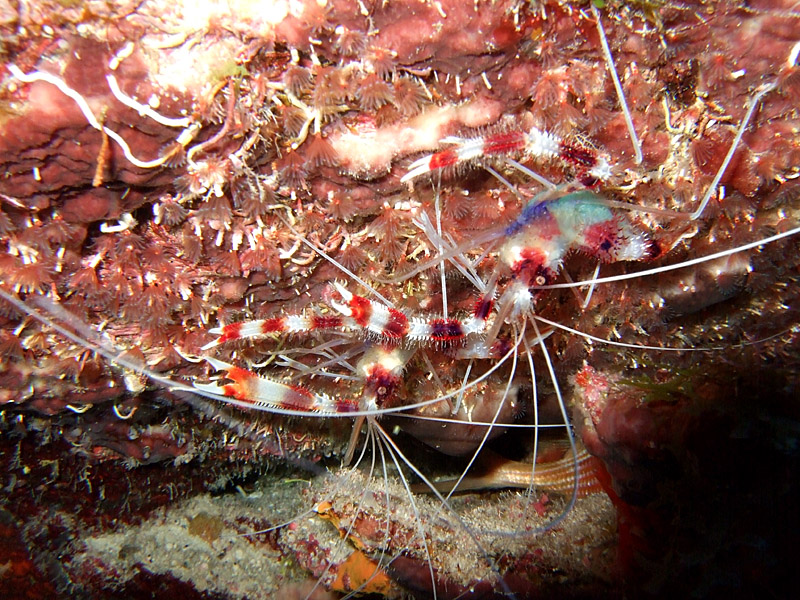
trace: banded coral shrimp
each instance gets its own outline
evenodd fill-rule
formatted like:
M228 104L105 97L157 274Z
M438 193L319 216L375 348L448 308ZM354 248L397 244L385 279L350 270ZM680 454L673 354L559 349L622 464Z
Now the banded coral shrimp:
M443 189L443 230L441 234L435 226L429 227L421 221L422 230L413 225L409 218L416 202L426 206L431 215L436 211L431 209L435 202L423 196L409 199L405 194L388 196L387 208L376 217L374 212L356 221L357 225L347 225L347 219L342 216L342 207L331 200L330 215L339 210L332 220L327 213L308 209L307 198L303 197L301 190L297 190L297 197L290 197L282 203L292 209L292 217L298 218L294 227L307 238L312 237L314 218L318 226L321 220L323 233L319 239L331 241L331 247L325 246L323 249L319 243L317 247L329 254L338 255L335 240L338 242L350 236L350 244L345 249L353 248L352 252L341 252L352 268L349 270L369 283L376 278L375 271L369 263L365 263L364 254L366 253L369 259L377 256L398 258L396 270L400 275L414 269L422 253L430 253L433 258L425 260L435 271L440 263L446 263L442 270L445 282L437 287L433 282L436 280L427 271L414 274L404 283L383 284L383 286L373 283L388 301L408 312L409 315L424 316L424 315L451 313L465 319L464 315L469 315L476 301L481 298L481 286L490 281L497 264L496 252L487 246L494 240L491 236L497 234L490 231L490 237L482 242L478 240L483 233L494 226L494 221L503 221L507 226L521 213L526 200L519 200L498 189L494 181L480 181L481 175L459 177L450 189ZM687 324L680 316L705 308L723 305L727 308L730 306L722 301L741 289L741 278L745 276L748 265L742 262L726 265L717 263L711 273L695 272L694 281L681 279L671 282L673 285L668 300L664 300L666 307L659 311L660 300L652 295L648 296L652 291L647 286L646 280L640 280L636 274L635 287L600 284L593 298L584 311L578 312L576 308L579 305L569 294L556 291L544 292L536 307L540 319L549 319L553 322L594 336L599 339L619 335L623 342L642 344L642 337L654 338L658 346L673 335L681 335L679 346L704 345L718 346L727 344L736 345L740 340L735 337L738 330L758 329L755 321L744 319L734 328L723 322L722 317L717 315L716 325L712 329L720 338L716 340L704 339L707 335L696 322L690 332L681 332L678 328ZM361 398L363 385L357 380L348 380L346 376L352 376L352 371L339 362L347 359L355 370L358 368L356 360L363 355L365 340L359 334L347 333L347 335L330 331L323 341L313 332L306 338L296 335L268 344L261 342L251 347L236 347L235 345L212 350L212 358L220 361L220 357L239 366L250 366L251 363L261 363L266 355L271 362L263 367L263 372L282 370L282 376L296 377L306 388L316 390L318 399L325 393L332 398ZM705 223L715 231L713 241L705 226L700 227L698 232L694 233L694 226L684 230L671 223L663 226L664 221L653 212L645 212L639 216L631 216L633 220L638 219L636 226L646 230L661 245L668 248L673 245L676 237L686 236L674 250L674 259L679 262L685 252L689 256L702 256L703 250L708 250L710 255L719 245L731 243L728 247L735 247L733 240L737 236L745 237L747 242L767 238L771 225L783 226L794 220L791 197L783 201L783 204L778 203L774 190L771 190L752 202L757 206L752 213L748 208L751 204L741 185L736 194L730 194L731 182L726 180L726 186L728 186L727 198L724 198L725 202L714 198ZM248 295L248 301L237 307L235 300L227 303L235 307L226 306L217 317L223 323L247 318L274 318L282 312L298 315L309 302L326 316L335 312L334 303L345 304L336 289L328 289L329 297L321 300L321 287L307 286L312 298L307 297L304 293L298 297L294 289L303 289L301 273L304 271L302 263L307 263L319 267L319 271L327 270L328 279L343 279L344 288L352 293L368 297L370 292L349 274L343 275L341 270L329 267L330 264L318 258L322 255L315 250L305 256L302 254L304 247L285 225L278 226L273 231L282 232L284 239L277 240L282 255L280 260L292 282L284 288L270 289L269 306L263 306L258 303L265 298L263 287L260 295L254 292ZM406 368L403 379L411 396L419 389L431 400L441 398L442 390L458 391L465 385L463 377L469 367L469 359L455 361L452 357L438 352L435 344L421 347L413 359L413 364ZM399 514L386 518L386 503L374 505L369 513L365 502L353 502L352 498L360 499L364 488L372 492L383 491L390 485L378 477L379 481L363 484L362 489L350 494L351 500L348 505L341 497L353 489L343 486L357 483L355 473L350 480L344 477L345 471L336 471L333 482L342 482L342 487L337 488L331 503L333 505L328 509L327 516L337 519L340 524L349 519L353 526L342 526L352 539L357 531L363 537L366 518L359 521L358 517L368 513L377 516L376 520L385 532L387 523L397 524L403 521ZM636 177L631 176L631 181L626 181L624 177L599 186L598 194L614 196L628 201L635 200L643 206L658 206L660 202L672 209L680 209L686 211L696 210L698 204L690 203L688 197L679 193L665 195L653 194L653 197L646 193L646 188L658 188L658 182L646 182L641 179L649 173L654 161L650 159L649 168L626 165ZM536 387L529 381L524 386L519 384L530 353L519 351L519 346L515 350L514 341L519 340L522 345L526 339L529 344L536 344L537 337L531 329L532 325L526 325L525 335L514 331L515 324L521 323L521 320L501 325L500 338L511 339L510 349L514 350L508 359L498 369L505 377L494 386L501 398L504 395L508 381L512 381L508 376L515 371L518 377L512 383L512 388L523 400L541 385L544 389L543 396L552 396L551 386L546 383L548 378L540 378ZM407 511L405 522L412 525L406 530L411 531L410 539L416 540L416 548L407 548L414 544L401 536L389 550L383 541L378 543L378 557L385 554L384 565L397 554L400 558L392 561L392 566L398 566L403 558L411 557L414 551L419 564L413 565L407 571L423 572L423 578L430 582L430 567L423 548L419 547L423 538L419 534L420 529L433 531L431 528L437 525L429 523L433 518L429 514L436 514L440 507L435 502L426 516L423 510ZM632 101L633 121L638 124L647 151L647 137L645 134L649 126L653 132L673 134L661 139L681 139L681 132L679 130L683 123L697 124L696 115L685 115L690 111L669 99L667 105L673 115L668 122L660 110L657 112L654 109L646 115L652 117L653 114L658 118L653 118L645 125L642 124L641 98L639 103ZM557 376L554 379L563 385L580 365L578 364L584 355L585 338L576 337L575 333L560 339L558 333L551 333L545 344L548 344L551 350L555 347L559 360L553 361ZM712 94L712 101L721 101L724 110L714 110L716 117L723 119L726 111L731 111L731 123L742 122L748 105L745 89L749 95L762 81L762 71L750 69L745 74L729 80L722 78L734 87L733 81L738 82L738 95L732 99L720 93L717 95ZM692 375L691 368L697 364L692 359L682 359L685 362L679 363L671 359L652 359L655 351L649 351L639 362L645 363L644 368L636 372L644 372L643 381L628 376L628 380L637 383L644 389L659 373L653 374L661 365L661 376L681 370L685 380L694 381L699 375ZM568 100L572 96L579 98L581 95L578 82L580 79L575 71L585 68L587 55L580 54L584 49L572 51L573 56L564 58L567 66L562 74L566 81L567 93L561 93L556 89L555 99L568 98L566 109L573 110L564 112L567 119L571 116L574 119L576 111L581 114L582 110L581 100ZM712 142L712 156L720 153L716 151L719 147L725 148L728 140L725 135L717 136L720 133L733 133L735 126L720 125L720 123L708 124L707 130L711 133L702 144L698 144L697 158L711 173L704 173L707 178L698 177L698 186L707 184L715 169L723 177L723 169L709 159L709 149L701 147L711 139ZM753 127L742 127L739 131L752 148L756 148L759 140L752 137L757 131L766 131L775 126L779 119L773 119L777 111L780 97L764 97L765 102L751 104L756 118L761 120L753 122ZM588 357L598 380L605 376L607 380L611 367L608 365L621 355L631 362L637 359L629 357L637 351L634 348L623 351L608 350L607 345L600 346L600 341L591 342L594 348L602 347L604 350L596 350ZM463 215L458 221L465 207L459 206L459 199L468 204L478 198L481 205L478 209L494 211L494 215L485 215L474 229L463 228L471 240L453 229L452 222L464 223ZM181 318L181 324L195 333L195 343L181 344L177 347L184 349L188 347L192 354L200 354L199 348L210 340L205 323L200 323L203 319L196 319L193 312L191 317ZM203 366L189 365L172 354L166 357L180 366L171 370L172 381L182 373L191 381L208 384L206 374L202 372ZM165 240L164 247L170 248L176 245L174 240L168 236L173 233L168 226L166 236L148 223L138 228L119 232L120 238L133 238L131 234L143 234L151 241ZM621 151L621 144L614 140L613 134L601 131L601 134L588 136L596 140L597 144L616 163L624 162L620 157L626 154ZM489 548L489 543L485 541L481 544L491 555L502 556L512 563L525 556L525 550L521 550L522 554L515 555L507 536L499 536L495 549ZM594 278L590 276L594 264L585 264L581 258L567 259L566 272L572 274L579 284ZM782 331L781 323L788 318L777 307L777 303L765 291L760 298L762 306L768 309L774 318L776 329L769 329L765 334ZM756 275L774 281L778 271L770 260L778 250L766 249L767 258L757 262ZM474 283L464 274L455 274L452 262L466 269L462 256L470 259L470 263L486 253L485 261L474 266L479 276ZM213 231L225 250L235 256L238 253L234 242L228 240L236 235L226 233L223 227ZM224 221L224 201L209 196L208 213L217 221ZM619 64L627 64L628 77L620 66L620 73L624 82L627 81L632 89L641 82L629 58ZM28 322L21 332L24 339L30 340L29 346L44 354L46 351L37 346L35 335L41 332ZM445 442L452 445L465 436L455 426L448 425ZM594 68L595 75L606 72L606 67L599 58L599 53L588 55L588 63ZM451 523L437 529L434 536L441 539L449 530L464 533L461 523ZM246 416L239 418L255 429L265 427L267 422L252 416L252 413L240 413ZM510 106L508 113L513 117L527 118L530 106ZM393 507L412 503L402 488L391 497L394 499ZM481 564L476 576L486 582L495 580L491 569ZM228 281L221 281L218 273L214 273L212 278L236 300L230 289L237 283ZM525 187L523 175L509 175L507 172L503 175L517 188ZM112 312L108 329L119 338L119 318ZM545 85L537 88L536 102L544 104L549 99ZM683 133L683 139L688 146L703 135L688 130ZM436 373L442 383L432 382L416 376L427 370ZM617 271L623 269L623 265L602 267L602 275L613 277ZM415 465L425 466L425 472L430 472L432 461L417 457L412 461ZM133 307L126 307L125 320L130 320L132 315L138 314L142 320L150 318L149 314L135 313ZM537 355L535 365L540 373L547 370L546 359ZM64 295L65 304L70 310L76 311L75 297ZM122 417L129 416L129 407L121 404L118 408L120 423L124 423ZM585 394L598 396L601 385L586 386ZM220 261L222 272L234 272L236 265ZM297 423L285 424L283 431L288 430L305 432ZM747 310L742 303L726 312L737 315ZM301 529L314 519L293 519L293 523ZM281 438L280 431L274 436L286 449L289 445L288 435ZM769 207L761 205L775 200L779 207L775 213L769 213ZM297 174L290 173L286 177L295 187L299 187ZM431 563L443 554L431 545ZM339 376L339 381L324 381L326 371ZM263 240L254 235L252 245L260 251ZM296 168L297 164L283 156L280 164ZM526 436L525 450L536 450L536 445ZM606 105L607 114L618 115L615 104ZM336 436L334 431L325 431L320 437L333 440ZM332 222L346 232L337 237L336 227L324 227ZM404 419L404 421L421 426L422 418ZM678 155L685 148L677 147L674 152L669 152L668 159ZM785 299L789 292L774 289L775 295ZM137 249L137 240L131 239L130 253L134 254ZM349 419L339 419L339 421L345 421L343 428L348 432L343 437L347 438L349 433ZM791 169L779 168L779 176L791 175ZM483 526L480 523L472 522L472 530L480 532ZM486 76L492 85L499 84L491 72ZM679 186L681 192L686 192L688 186L685 178ZM547 74L551 84L555 76L557 84L559 72ZM433 366L431 370L423 363L425 353ZM581 381L593 381L591 369ZM479 520L483 523L490 517L497 521L497 514L485 516ZM466 515L468 509L458 505L458 514ZM619 312L622 316L616 320L609 317L610 313ZM325 418L325 424L336 429L332 419ZM472 372L479 372L479 366L473 366L469 377L476 377ZM453 545L475 547L474 543L461 544L460 540ZM617 44L612 44L617 51L619 49L619 29L617 30ZM533 54L544 54L537 47L530 51ZM658 145L651 140L648 154L652 154L653 146ZM441 137L436 139L437 148L431 148L431 151L438 151ZM580 513L580 506L569 514L577 516ZM552 32L547 30L544 41L549 41ZM393 242L382 247L372 242ZM550 22L559 20L551 11ZM513 359L517 360L517 369L511 369ZM276 354L275 349L283 344L283 351ZM764 109L775 111L771 116L767 116L767 110L760 109L764 105ZM193 309L180 307L186 315ZM492 357L491 364L498 364L498 357ZM446 302L439 300L446 292L448 299ZM197 294L202 300L209 300L209 296ZM272 219L267 228L275 222L274 215L267 215ZM438 567L436 573L450 573ZM386 273L378 273L377 277L385 279ZM381 423L388 422L389 416L382 417ZM414 497L421 507L424 500ZM83 405L71 404L74 407L82 410ZM432 78L425 83L433 88ZM92 318L87 317L86 321L96 325ZM611 330L615 321L622 324ZM309 499L308 506L319 504ZM664 285L669 286L670 282L663 283L660 280L658 286ZM478 135L470 131L464 137ZM265 177L256 180L259 183L267 181ZM733 231L724 231L727 223ZM231 310L240 313L231 318ZM451 504L462 501L462 499L452 499ZM419 437L428 437L427 434L418 432ZM294 209L295 199L301 208ZM442 93L441 87L434 88L437 93ZM394 260L390 261L392 270L395 270ZM498 200L502 200L504 206L501 210ZM322 560L328 566L333 560ZM401 162L400 167L404 173L407 171ZM227 415L232 418L238 414L233 412ZM491 497L490 494L483 494L482 499ZM188 336L181 334L180 339L186 340ZM707 241L707 248L703 248L703 240ZM544 321L534 321L543 327ZM597 117L597 110L592 111L593 117ZM783 216L777 213L782 209L785 211ZM560 65L552 70L557 71L563 67ZM100 258L101 269L106 267ZM511 431L516 429L508 425L506 428ZM404 244L408 252L401 252ZM626 183L632 187L626 192ZM500 282L507 287L508 280ZM634 269L638 267L629 265L626 268ZM289 214L286 208L278 209ZM145 280L147 286L154 282ZM542 126L539 131L545 131L547 128ZM481 431L489 430L488 427L482 427ZM324 493L319 497L324 500L326 497ZM582 63L573 59L585 59ZM625 150L629 147L625 138ZM667 256L664 260L671 260L673 257ZM84 336L84 339L91 339L90 335ZM685 65L691 74L690 65ZM177 261L181 258L169 256ZM149 360L156 358L148 354ZM637 94L630 94L632 100ZM662 108L657 102L655 108ZM372 566L370 574L376 571ZM352 356L348 356L347 352L353 352ZM788 339L782 339L781 342L788 342ZM657 396L656 390L650 393ZM496 335L491 331L489 337ZM665 320L668 324L658 323ZM548 10L553 10L552 6L548 6ZM461 192L470 192L470 196ZM613 287L613 291L609 291L608 287ZM755 348L761 348L763 345L757 345ZM312 354L318 351L324 354ZM305 423L311 419L302 419ZM269 431L274 434L276 428ZM579 537L580 531L573 537ZM445 95L450 100L454 97ZM304 95L303 101L309 100ZM318 343L321 348L314 348ZM334 361L332 366L327 361ZM620 375L615 371L610 374ZM443 518L439 523L446 523ZM581 388L580 381L576 387ZM134 419L142 414L132 416ZM652 73L652 65L648 66ZM359 257L359 249L363 256ZM637 265L644 269L645 265ZM338 439L342 437L340 430ZM521 326L516 327L521 332ZM496 426L491 429L496 432ZM551 516L554 511L548 511ZM661 83L662 77L657 78ZM251 369L259 370L256 366ZM392 228L394 235L390 235ZM747 237L753 235L752 240ZM229 352L236 352L229 356ZM466 390L465 397L470 390ZM448 411L453 409L447 406ZM400 553L405 550L405 555Z

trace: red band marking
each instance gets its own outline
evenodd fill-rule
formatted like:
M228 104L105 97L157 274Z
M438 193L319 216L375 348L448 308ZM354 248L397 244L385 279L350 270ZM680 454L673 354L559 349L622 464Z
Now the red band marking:
M462 340L466 337L460 322L455 319L434 319L430 321L431 333L431 337L433 341L447 344Z
M238 384L228 384L223 386L222 385L223 395L227 397L232 397L237 400L251 404L253 403L251 399L246 396L245 392L243 392Z
M502 133L489 136L484 139L484 146L483 151L485 155L504 155L523 150L525 143L525 137L523 133L518 131Z
M548 257L542 252L537 249L531 248L524 248L520 253L520 259L512 265L512 272L524 282L527 286L548 284L555 280L555 273L549 268L545 266Z
M363 327L367 327L372 313L372 304L368 299L358 296L353 296L348 305L352 313L352 317L359 326Z
M406 335L409 329L408 319L404 314L397 310L393 309L389 309L389 320L384 329L384 335L393 339L399 339Z
M458 163L458 154L453 150L445 150L435 154L430 157L429 170L434 170L454 165Z
M473 314L474 318L485 321L491 313L494 305L494 300L490 298L482 298L477 301L473 310Z
M285 318L281 317L277 318L273 318L265 320L261 327L261 332L266 334L270 333L281 332L285 331Z
M224 396L232 397L240 401L250 403L254 402L253 398L248 395L248 382L258 376L253 373L240 367L233 366L227 370L227 377L235 383L222 386Z
M316 316L312 317L312 329L333 329L342 327L343 322L341 317L334 315L329 316Z
M565 161L574 165L587 167L591 167L595 166L597 161L596 156L596 152L590 148L573 141L563 140L559 143L560 157Z
M239 322L226 325L222 328L222 334L217 342L222 343L227 341L240 339L240 332L243 324L242 322Z
M547 259L546 255L538 249L532 248L523 248L520 252L520 259L512 265L512 271L517 275L526 270L537 270L541 268Z
M349 413L358 411L359 407L358 402L354 400L350 399L341 399L334 401L335 411L338 413Z
M240 367L232 366L226 371L228 378L238 383L242 383L252 378L258 377L252 372Z

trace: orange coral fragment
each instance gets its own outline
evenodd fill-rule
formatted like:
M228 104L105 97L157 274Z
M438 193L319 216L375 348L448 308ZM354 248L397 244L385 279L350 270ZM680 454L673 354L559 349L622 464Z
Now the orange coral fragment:
M361 594L378 594L390 598L399 596L398 591L393 585L392 581L383 569L376 562L369 558L361 550L355 550L348 558L336 568L336 578L331 585L332 590L343 592L348 592L358 589Z

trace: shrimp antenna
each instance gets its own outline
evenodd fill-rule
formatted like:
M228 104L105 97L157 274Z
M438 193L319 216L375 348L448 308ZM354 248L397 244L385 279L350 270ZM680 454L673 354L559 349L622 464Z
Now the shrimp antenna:
M607 67L613 81L633 147L635 156L634 159L637 165L641 164L643 159L641 144L636 133L629 108L618 76L613 58L602 23L600 14L594 4L590 2L590 8L596 21L596 25Z
M763 86L752 98L749 103L747 111L737 130L736 134L727 153L712 182L707 189L699 206L690 216L690 220L696 220L702 215L717 187L732 159L740 143L744 133L755 111L757 104L764 96L775 88L777 84L772 82Z

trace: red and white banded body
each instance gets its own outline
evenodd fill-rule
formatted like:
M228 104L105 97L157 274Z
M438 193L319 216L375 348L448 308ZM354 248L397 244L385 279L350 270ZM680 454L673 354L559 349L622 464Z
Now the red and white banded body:
M228 324L209 331L218 338L202 347L207 351L228 342L269 338L279 334L289 335L336 331L367 341L368 345L355 369L354 377L364 385L359 399L321 394L299 386L286 384L210 357L205 359L216 369L225 372L231 384L194 384L198 389L259 407L324 414L347 414L358 411L376 411L395 397L405 366L418 348L430 346L437 351L448 350L454 356L474 359L499 358L508 351L506 346L491 348L505 318L528 319L533 310L533 286L554 282L566 254L580 251L603 262L639 260L649 257L649 245L644 234L635 231L625 215L613 212L598 195L584 191L540 202L534 199L526 206L515 220L494 235L505 240L498 252L499 268L467 317L408 316L404 312L375 300L354 294L341 284L333 283L335 291L323 314L299 314ZM493 312L495 287L500 284L499 317ZM496 321L488 338L484 336L491 320Z
M558 163L563 168L573 170L576 179L586 186L592 186L609 178L612 173L611 166L608 159L589 144L577 138L564 137L533 127L527 131L512 130L472 137L448 136L439 141L452 147L433 154L422 157L410 165L407 173L401 179L402 183L411 181L425 174L435 172L446 168L479 163L483 160L493 160L516 157L543 162L550 161Z

